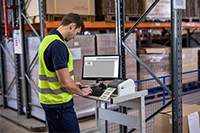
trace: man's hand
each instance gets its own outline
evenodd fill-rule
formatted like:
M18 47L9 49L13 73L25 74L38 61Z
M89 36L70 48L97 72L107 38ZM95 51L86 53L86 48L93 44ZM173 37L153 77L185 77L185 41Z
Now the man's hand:
M82 92L83 92L82 96L87 96L88 94L92 94L93 91L92 90L89 86L88 88L82 88Z
M76 86L80 86L83 87L83 85L79 82L75 82Z
M83 88L81 89L83 94L81 95L83 96L87 96L88 94L92 94L92 90L89 86L88 88ZM83 86L80 82L79 82L74 83L78 86L84 87Z

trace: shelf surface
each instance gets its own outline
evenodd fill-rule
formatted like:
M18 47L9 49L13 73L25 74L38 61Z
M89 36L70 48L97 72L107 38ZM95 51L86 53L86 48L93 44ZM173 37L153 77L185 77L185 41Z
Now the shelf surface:
M116 26L115 22L103 22L105 21L97 22L92 22L84 21L85 29L115 29L116 27ZM136 27L139 28L162 28L162 27L166 28L170 28L171 26L171 22L142 22ZM47 29L58 28L61 23L61 21L44 21L45 24ZM200 28L200 23L198 22L182 22L182 27L185 28ZM125 28L127 29L132 27L135 23L136 22L125 22Z

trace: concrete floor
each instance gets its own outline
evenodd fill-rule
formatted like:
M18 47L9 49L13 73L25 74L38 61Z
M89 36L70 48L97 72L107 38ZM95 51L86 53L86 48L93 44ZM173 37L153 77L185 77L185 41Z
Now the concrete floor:
M33 133L33 132L34 131L31 131L11 121L0 116L0 133ZM95 120L93 119L90 120L82 122L79 122L79 124L81 132L84 132L95 128ZM48 133L46 130L46 132L44 131L40 132L34 132L34 133Z
M0 95L0 133L30 133L34 132L35 133L47 133L49 132L45 131L45 123L32 118L28 119L23 115L17 115L17 112L11 109L3 109L2 95ZM95 119L93 118L89 118L91 119L83 120L79 120L79 123L80 129L82 133L95 128ZM102 127L104 126L104 122L102 119Z

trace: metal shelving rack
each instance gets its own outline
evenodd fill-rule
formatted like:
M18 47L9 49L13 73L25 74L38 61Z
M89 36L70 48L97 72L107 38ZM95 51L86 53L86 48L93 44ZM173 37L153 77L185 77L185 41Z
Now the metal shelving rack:
M90 29L95 28L95 29L108 28L116 28L118 49L118 54L121 55L120 74L120 78L126 78L125 57L125 49L127 49L132 55L150 74L172 97L172 100L166 104L160 109L146 119L146 122L161 111L172 103L173 111L173 132L182 132L182 74L181 76L182 70L181 68L182 64L181 58L182 60L182 34L181 36L182 27L189 28L196 28L200 27L200 23L190 23L190 26L186 23L182 23L181 18L181 9L174 9L173 3L177 0L171 0L171 8L172 14L171 23L160 23L157 26L155 22L141 22L144 18L159 1L160 0L155 0L152 5L141 17L136 23L124 23L124 0L115 0L116 6L116 25L112 22L84 22L86 29ZM172 33L171 35L172 57L172 93L151 71L137 56L125 43L126 38L131 34L136 27L139 28L149 28L154 27L158 28L165 27L171 28ZM39 0L40 21L40 25L31 25L25 17L24 12L25 7L29 0L27 0L25 4L23 0L18 0L18 6L20 19L20 29L22 36L21 36L23 52L22 53L22 63L23 73L22 75L24 91L25 99L26 116L28 119L31 115L30 110L31 106L41 107L31 103L30 96L30 85L32 85L28 74L30 69L37 58L37 53L29 66L27 59L27 48L25 36L26 30L33 30L36 35L41 41L44 36L48 28L57 28L60 22L43 22L45 19L45 0ZM0 33L1 37L0 38L1 47L0 51L1 75L1 82L3 97L3 107L6 108L7 106L7 99L5 96L6 92L5 83L5 65L3 43L4 39L2 38L3 34L2 27ZM16 55L16 76L18 95L17 99L18 109L18 114L22 114L22 106L21 87L22 87L20 83L21 79L20 70L20 55ZM127 127L120 126L120 132L127 132ZM132 28L125 35L125 28ZM123 107L121 107L121 112L126 113L126 109ZM25 20L29 24L25 26ZM40 29L40 35L36 32ZM135 131L134 130L128 131L130 132ZM146 39L149 41L149 38ZM34 26L36 29L35 31Z
M35 106L36 107L41 108L41 107L32 103L31 102L31 93L30 86L32 86L35 92L36 93L37 93L37 89L32 83L30 79L29 74L30 68L31 68L38 57L38 53L36 53L36 54L30 64L30 65L28 64L27 55L27 49L25 27L25 22L29 23L28 24L39 39L42 41L42 40L44 37L43 23L45 15L45 4L44 0L38 0L39 4L40 20L40 36L37 32L31 24L30 24L25 15L25 10L26 4L30 1L28 0L27 0L25 4L23 0L18 0L19 9L20 19L20 28L22 36L21 35L22 45L22 51L23 49L22 56L22 61L23 67L22 65L23 71L23 83L24 89L25 107L26 111L25 112L27 118L30 118L31 116L31 106Z
M124 35L124 0L115 0L115 3L117 3L116 8L116 30L118 46L118 54L123 56L122 53L124 52L124 48L126 48L137 61L146 69L149 73L168 93L172 98L172 100L166 104L160 109L153 114L148 118L147 117L146 122L166 107L170 105L171 101L172 103L172 113L173 111L172 118L172 126L173 132L177 132L181 133L182 131L182 10L180 9L175 9L174 6L175 0L171 0L171 29L172 33L171 38L171 43L172 49L171 47L172 57L172 94L171 92L156 76L139 58L125 43L126 38L130 35L146 16L154 7L159 1L160 0L155 0L151 6L147 10L138 20L133 26L127 33L128 34ZM125 62L122 58L121 60L120 69L120 77L122 77L123 73L126 72L126 68L122 65L126 63ZM127 132L127 128L122 126L120 126L120 132L124 132L125 133ZM125 114L126 113L125 109L122 110ZM130 132L134 131L136 129L132 129Z
M45 0L39 0L40 14L40 35L38 34L37 29L34 28L29 22L25 16L25 8L29 0L27 0L25 3L24 0L11 0L13 4L14 3L18 3L19 20L19 24L21 36L22 54L14 54L15 60L15 64L11 64L15 70L15 76L12 81L8 88L8 90L5 89L7 89L5 85L6 81L5 72L5 55L8 55L7 54L4 48L4 41L2 27L2 22L1 25L0 24L1 28L0 34L1 36L0 40L1 40L0 44L1 48L0 52L1 56L0 58L1 72L1 83L3 99L3 107L5 108L9 107L7 105L7 98L11 98L6 95L10 88L10 87L14 82L14 80L16 80L17 98L15 99L12 98L13 100L17 100L17 110L19 115L23 115L23 102L22 98L24 97L24 103L26 119L31 117L31 106L36 106L34 107L42 108L41 107L32 103L31 102L31 93L30 86L33 86L35 92L37 93L37 89L32 83L30 79L29 74L30 69L33 65L37 58L37 53L29 66L28 61L28 56L27 50L28 50L26 42L26 32L27 28L32 30L41 41L44 37L43 22L45 18ZM22 81L23 83L23 89L24 95L22 95ZM7 8L6 0L4 0L4 4ZM12 63L12 59L9 59L11 63ZM21 59L22 61L22 67L21 64ZM21 72L21 67L22 69L22 75ZM38 25L35 27L38 28ZM0 19L1 21L1 17L0 15ZM28 25L24 24L27 23Z

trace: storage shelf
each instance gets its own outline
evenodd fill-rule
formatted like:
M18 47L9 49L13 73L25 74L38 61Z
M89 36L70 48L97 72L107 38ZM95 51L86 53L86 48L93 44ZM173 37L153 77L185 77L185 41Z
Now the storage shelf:
M105 21L97 22L92 22L84 21L85 27L85 29L115 29L116 26L115 22L103 22ZM163 28L161 27L170 28L171 26L171 22L141 22L138 26L137 28ZM187 28L200 28L200 23L196 22L182 22L182 27ZM47 29L52 28L57 28L61 23L61 21L44 21L45 24ZM125 26L126 30L127 28L131 28L135 23L136 22L125 22Z
M116 26L115 22L106 22L102 21L98 22L92 22L85 21L84 20L85 30L103 30L110 29L114 30L116 27ZM171 28L171 23L169 22L141 22L137 27L137 29L147 29L145 28L159 29L163 27L164 28ZM44 27L45 35L47 35L48 31L51 29L55 29L59 27L61 23L61 21L44 21ZM185 29L194 29L196 28L200 30L200 22L182 22L182 28ZM126 22L125 24L125 28L126 30L131 28L135 23L136 22ZM39 32L40 30L40 25L38 24L32 24L32 25L35 29L35 30ZM26 25L26 29L27 31L31 31L32 29L28 26L30 25Z

